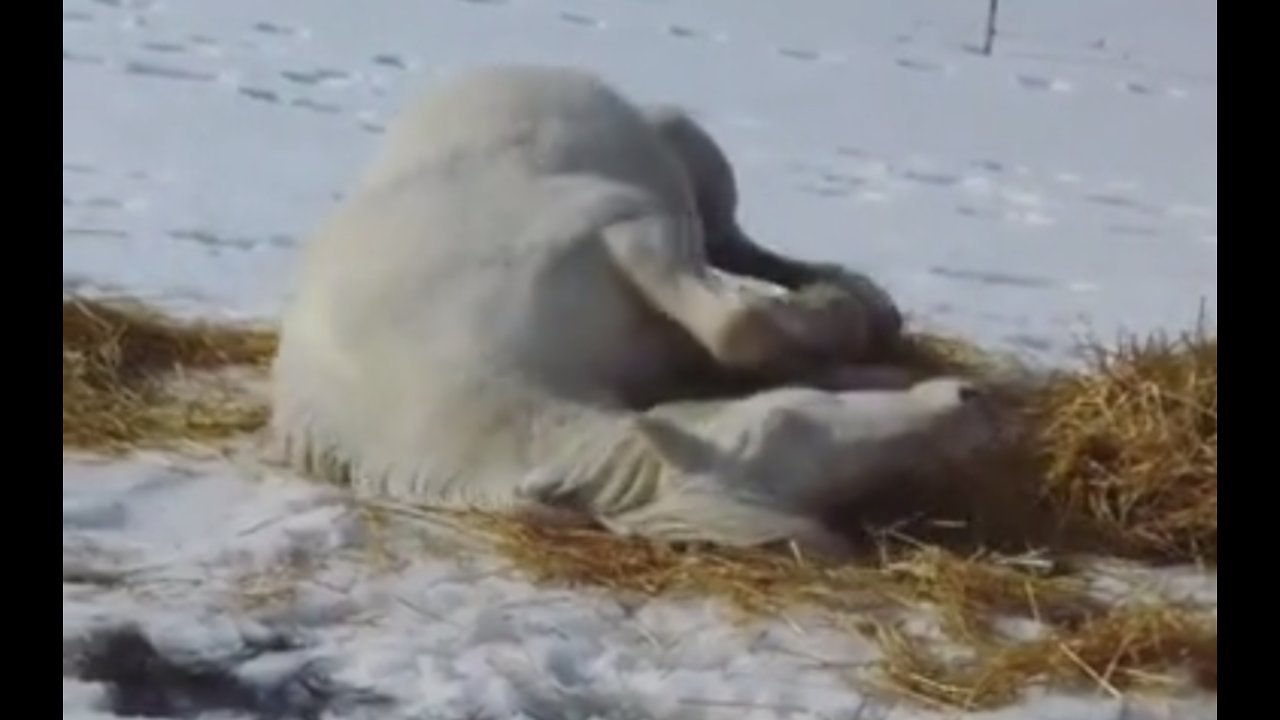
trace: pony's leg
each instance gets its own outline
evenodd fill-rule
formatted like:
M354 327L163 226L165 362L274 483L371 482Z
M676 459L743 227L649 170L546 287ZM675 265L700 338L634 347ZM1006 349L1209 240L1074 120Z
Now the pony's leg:
M601 237L618 270L653 308L685 330L724 369L780 380L798 379L830 362L822 342L816 342L809 311L762 287L728 280L708 267L695 231L669 216L650 214L612 224L601 231Z
M710 265L733 275L765 281L792 291L819 284L837 286L864 307L872 344L881 345L894 341L901 332L903 318L890 295L866 275L832 264L807 262L767 248L754 241L742 228L737 218L739 199L734 168L726 153L709 131L677 105L649 105L644 110L647 121L683 166L692 187L704 232L705 254Z
M708 541L730 544L762 544L788 540L821 546L835 535L820 522L825 510L859 500L896 479L934 472L964 458L995 439L994 427L986 415L981 391L967 381L945 378L918 383L907 390L862 390L836 393L804 389L772 390L738 400L703 406L690 413L677 406L655 409L641 428L672 478L650 506L640 507L613 520L643 534L672 538L701 532Z

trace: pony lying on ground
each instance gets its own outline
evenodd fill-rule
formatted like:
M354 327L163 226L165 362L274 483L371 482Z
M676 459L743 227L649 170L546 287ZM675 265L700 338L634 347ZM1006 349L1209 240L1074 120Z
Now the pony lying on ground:
M742 545L791 540L822 551L841 551L842 543L815 518L826 505L851 500L906 471L967 451L984 438L975 390L960 380L940 379L910 387L874 364L899 338L903 320L889 295L859 273L783 257L752 242L735 220L737 200L732 167L710 136L678 108L634 106L590 73L550 67L490 67L466 72L410 109L393 125L371 169L304 247L296 293L284 316L274 375L272 434L290 465L366 493L437 506L584 517L626 534Z

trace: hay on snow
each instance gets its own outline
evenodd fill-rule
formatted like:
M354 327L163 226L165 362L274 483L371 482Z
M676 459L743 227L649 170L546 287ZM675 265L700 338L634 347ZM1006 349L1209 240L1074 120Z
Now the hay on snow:
M468 515L469 521L524 570L541 581L602 587L637 595L689 594L721 597L747 613L780 616L800 606L822 609L844 626L874 639L886 653L877 677L901 693L954 708L989 707L1009 702L1030 682L1086 682L1114 693L1176 680L1181 671L1202 687L1216 689L1216 617L1194 608L1159 605L1111 607L1098 602L1057 558L1052 541L1037 554L992 551L990 541L1019 536L1007 520L1034 517L1036 527L1086 528L1104 551L1172 560L1216 563L1217 341L1202 325L1182 336L1126 340L1113 348L1094 347L1087 371L1051 374L1028 384L1006 384L1010 407L1023 426L1002 465L971 470L958 518L927 510L925 517L876 530L877 554L861 565L829 566L787 553L679 547L614 536L597 529L535 526L507 517ZM138 446L213 441L252 431L263 425L268 412L262 399L209 381L184 390L181 380L241 367L261 374L276 349L271 329L177 321L138 305L73 298L63 302L63 446L115 452ZM997 377L992 356L968 342L919 334L906 343L897 359L923 377L954 371L981 379ZM934 644L906 632L895 610L931 607L947 641L966 649L958 660L932 648ZM1011 618L1033 619L1044 631L1031 639L1010 636L999 622ZM946 544L922 543L919 538L940 527ZM1024 535L1025 546L1045 539Z

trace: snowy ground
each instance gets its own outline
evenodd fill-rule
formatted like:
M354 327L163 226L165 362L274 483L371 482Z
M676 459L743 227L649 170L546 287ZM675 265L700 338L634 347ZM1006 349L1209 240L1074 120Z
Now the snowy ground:
M846 261L876 275L925 321L1046 360L1063 361L1075 333L1184 328L1204 305L1216 318L1217 6L1208 0L1073 0L1002 3L1002 32L993 58L977 55L986 3L976 0L389 0L365 3L324 0L181 2L177 0L64 0L64 287L82 292L128 292L185 312L273 318L285 296L295 245L351 180L395 108L450 69L485 60L537 60L593 67L639 98L683 102L699 113L736 158L743 187L745 222L760 240L798 254ZM711 605L659 602L631 608L595 594L533 589L484 553L422 553L411 567L368 580L358 527L339 501L295 481L261 479L231 463L157 457L108 464L68 456L64 461L64 678L64 713L67 718L121 715L255 717L482 718L560 718L913 717L916 711L861 699L840 674L872 652L842 634L778 624L736 629ZM1002 715L1086 720L1123 716L1119 702L1092 696L1045 698ZM1216 717L1215 698L1171 708L1162 700L1127 717Z

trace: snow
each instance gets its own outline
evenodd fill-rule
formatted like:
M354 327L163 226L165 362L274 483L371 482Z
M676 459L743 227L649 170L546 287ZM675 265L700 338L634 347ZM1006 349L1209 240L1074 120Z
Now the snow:
M148 711L150 717L192 717L191 709L231 712L230 717L309 717L322 709L335 718L815 718L942 718L860 695L844 674L876 657L868 643L804 615L743 626L732 623L723 609L708 601L637 601L592 590L537 588L518 578L494 555L466 552L465 540L444 528L401 548L385 566L369 561L367 531L340 495L289 478L243 471L233 462L147 456L111 463L71 457L64 464L64 712ZM1102 698L1056 694L1031 700L1036 717L1121 718L1120 704ZM1178 717L1216 717L1216 699L1195 698L1177 703ZM204 682L175 680L179 672L155 669L162 663L205 672ZM1128 717L1159 717L1160 702L1131 708ZM1026 707L986 714L989 719L1026 717ZM158 688L148 693L137 687L146 681Z
M351 182L395 109L450 70L484 61L536 61L589 66L640 99L683 102L704 120L738 163L746 225L759 240L792 253L846 262L880 278L920 320L1046 361L1064 362L1077 335L1185 328L1202 308L1216 319L1217 229L1217 9L1207 0L1085 0L1003 3L995 54L979 55L987 2L946 0L390 0L361 4L332 0L178 2L174 0L63 0L64 288L86 292L125 292L185 313L273 318L285 298L297 243ZM143 709L158 717L509 718L912 718L928 714L864 697L843 675L875 656L871 648L810 618L737 627L711 603L661 600L633 606L595 591L535 588L484 551L429 548L401 567L371 572L359 524L341 499L295 479L264 476L241 463L152 455L110 462L68 455L64 460L64 717L114 717ZM1048 694L991 717L1112 718L1126 710L1107 697ZM1127 717L1217 717L1213 697L1130 706ZM169 696L128 679L129 667L168 668ZM1213 591L1217 579L1194 576L1179 583Z

